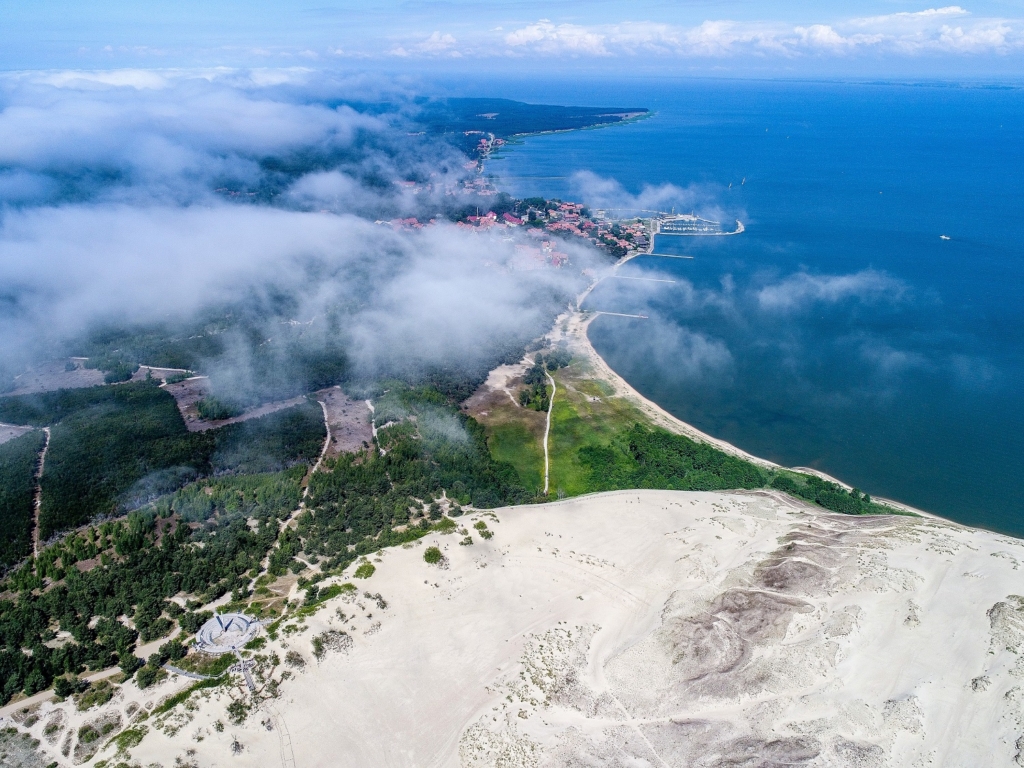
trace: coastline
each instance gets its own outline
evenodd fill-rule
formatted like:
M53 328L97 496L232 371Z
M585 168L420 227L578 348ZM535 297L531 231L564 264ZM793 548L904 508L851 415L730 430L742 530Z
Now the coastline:
M653 401L641 394L597 353L588 336L589 326L600 313L576 310L564 313L557 318L547 338L553 343L566 342L572 353L585 359L597 377L613 387L614 396L626 399L645 415L653 424L666 430L712 446L730 455L750 462L762 468L771 470L786 469L790 471L813 475L849 490L852 486L822 471L805 467L787 467L749 453L726 441L712 436L673 415ZM978 530L986 530L961 523L898 501L874 496L874 501L902 512Z
M514 133L502 138L505 144L496 150L490 150L483 156L479 158L479 174L485 174L485 161L492 158L504 148L523 143L522 140L531 137L588 131L621 126L639 122L650 118L658 113L652 110L647 112L634 115L615 122L601 123L574 128L562 128L528 132Z
M592 346L587 332L590 324L600 313L577 311L559 316L556 320L553 341L566 341L572 353L584 358L595 371L598 378L607 382L614 390L615 396L624 398L631 402L656 425L676 434L683 435L693 440L711 445L729 454L768 469L780 469L780 465L748 453L730 443L707 434L674 416L657 404L642 395L620 375L611 368Z
M623 265L640 256L657 256L654 251L659 227L654 223L647 249L628 252L603 273L595 277L583 292L576 297L574 308L558 316L546 337L550 342L566 341L573 354L583 357L601 379L611 386L616 396L625 398L649 418L652 423L669 431L715 447L728 454L770 470L782 469L815 476L838 485L848 491L852 489L851 485L822 471L805 467L785 467L769 460L753 455L728 442L712 436L683 421L641 394L600 356L589 340L588 331L590 323L602 312L582 310L582 304L592 291L607 277L614 276ZM531 136L606 128L646 119L655 115L653 111L618 122L578 128L515 134L508 138L506 146L510 147ZM975 529L975 528L895 500L873 496L875 502L901 512ZM744 233L746 228L741 220L736 219L736 229L729 232L718 232L711 236L729 236ZM484 174L484 160L490 158L481 158L480 172Z
M220 763L240 743L250 764L321 765L326 753L338 767L456 765L481 768L502 764L502 755L527 754L563 766L574 753L610 764L622 754L617 741L602 753L610 728L633 729L638 721L663 728L656 743L669 760L689 748L687 766L712 749L742 759L757 747L752 736L737 742L736 732L762 734L777 755L784 744L852 745L849 722L833 715L854 700L864 728L898 766L938 754L943 763L1005 765L1013 761L984 761L995 743L1012 756L1016 737L1015 652L991 644L993 622L1012 643L1021 637L1012 601L1024 543L913 518L843 516L763 493L620 490L529 505L470 511L460 519L475 541L471 548L440 532L371 555L376 570L364 588L379 603L366 615L357 595L339 595L279 637L266 636L262 653L304 659L283 673L270 671L282 694L225 729L225 709L245 691L239 675L234 689L218 688L192 698L188 709L159 721L131 750L131 759L142 766L188 750L203 764ZM723 671L713 640L698 644L673 629L728 620L754 660ZM677 724L706 710L706 693L692 679L705 670L726 680L714 725L699 742ZM171 696L193 682L173 675L145 691L129 690L107 710ZM97 714L76 712L72 700L43 704L30 735L39 737L57 708L72 732ZM601 690L626 702L622 709L594 707ZM441 567L423 562L427 546L444 553ZM352 568L322 583L331 586L351 578ZM57 758L59 745L40 739L41 749ZM851 746L828 765L848 765ZM477 536L475 523L485 523L494 539ZM632 751L648 765L660 753ZM344 632L348 640L328 646L323 641ZM422 728L423 712L436 713L429 728ZM397 747L393 733L409 734Z
M520 139L537 136L549 135L601 129L620 126L638 122L650 118L658 113L652 110L644 113L633 114L631 117L626 117L617 122L598 123L576 128L563 128L529 132L515 133L511 134L505 139L506 146L510 143L519 143L511 141L514 139ZM617 113L607 113L610 114L619 114Z

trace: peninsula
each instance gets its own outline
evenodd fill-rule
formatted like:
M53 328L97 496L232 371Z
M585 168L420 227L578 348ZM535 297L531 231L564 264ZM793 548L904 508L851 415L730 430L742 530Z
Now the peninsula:
M453 221L379 221L400 233L442 226L521 238L504 270L567 270L574 243L586 241L607 254L547 333L467 387L459 381L335 385L238 406L189 368L75 358L50 372L54 382L104 363L109 384L53 389L40 371L31 392L0 399L13 521L26 541L12 553L0 600L0 667L5 671L2 748L20 766L208 765L234 759L284 766L550 766L627 760L638 765L709 766L749 759L786 765L1013 764L1020 761L1019 685L1024 647L1024 608L1016 586L1024 542L973 530L879 499L813 471L780 467L703 433L640 396L594 352L586 328L599 313L580 308L593 286L651 247L661 219L612 219L579 203L493 197L505 212L462 213Z

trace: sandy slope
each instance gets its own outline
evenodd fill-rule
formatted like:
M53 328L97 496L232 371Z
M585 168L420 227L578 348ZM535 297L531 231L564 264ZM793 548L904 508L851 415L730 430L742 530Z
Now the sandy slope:
M191 748L197 765L396 766L1013 766L1020 749L1024 629L1022 570L1024 542L936 520L904 517L848 518L805 508L790 499L768 495L629 491L464 517L463 526L483 518L496 535L462 547L459 533L382 553L374 576L358 586L387 599L383 611L368 597L335 602L308 620L305 628L267 649L300 652L309 663L284 683L274 705L219 733L209 726L224 716L225 694L180 715L173 738L155 729L132 754L142 764L168 764ZM310 638L328 628L348 633L352 647L313 662ZM446 568L425 564L421 553L434 542L445 551ZM291 751L281 751L282 727L290 734ZM228 745L236 737L244 752L233 758Z

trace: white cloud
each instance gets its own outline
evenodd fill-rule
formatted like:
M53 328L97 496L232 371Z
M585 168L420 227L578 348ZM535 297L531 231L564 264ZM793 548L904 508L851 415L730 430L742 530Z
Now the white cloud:
M745 55L793 57L811 55L842 55L869 52L909 55L928 53L967 54L1005 54L1024 49L1024 19L975 18L959 5L871 17L859 17L805 25L789 25L779 22L739 22L727 19L709 20L692 27L650 22L625 22L601 25L557 24L546 18L503 35L507 51L513 55L570 56L635 56L641 53L688 58L718 58Z
M940 8L936 8L913 12L901 12L871 17L852 18L846 22L850 26L866 26L875 27L882 26L929 23L937 19L945 20L951 17L968 16L970 12L958 6L948 6Z
M585 55L606 56L609 52L605 46L606 34L580 25L572 24L564 24L556 25L545 18L537 22L507 34L504 39L506 44L513 49L528 49L532 52L560 55Z
M814 275L804 272L797 273L780 282L761 288L756 295L758 304L762 310L781 312L792 312L806 309L815 303L836 303L848 300L867 302L897 302L903 299L909 289L902 281L875 270L869 269L846 275Z
M862 340L860 347L860 355L867 363L871 364L878 374L889 377L901 375L914 368L926 368L930 365L928 358L919 352L910 350L898 349L880 338L868 337Z
M456 45L457 41L455 37L450 34L443 34L435 30L427 39L415 46L416 50L426 53L437 53L447 51Z
M828 25L816 24L809 27L796 27L794 31L799 37L802 44L811 49L828 49L836 51L844 50L855 44L850 38L845 38Z
M381 364L454 359L469 361L486 352L487 342L531 326L541 318L542 305L535 297L572 282L573 275L555 270L520 272L494 267L514 258L514 243L445 225L411 233L395 232L355 216L305 213L260 206L219 204L187 207L107 205L47 207L7 213L0 228L0 285L20 297L17 317L0 317L0 336L5 340L5 355L21 344L41 345L76 334L96 322L146 322L186 319L203 308L269 290L296 297L298 317L321 317L340 306L356 307L345 323L346 340L353 356L368 368Z
M628 360L627 368L659 369L670 372L673 379L694 382L711 379L721 382L730 380L734 374L735 360L726 343L722 340L701 332L696 332L654 313L649 319L643 321L644 342L640 344L625 345L618 353Z
M444 225L403 233L372 223L377 216L434 214L429 192L417 196L394 183L412 173L436 182L441 190L458 182L466 158L442 143L410 136L387 121L328 105L365 92L368 82L307 78L299 85L262 73L214 72L195 77L160 72L160 87L137 87L157 80L72 73L0 77L0 370L106 320L121 323L186 320L200 309L271 291L294 300L296 316L310 318L345 312L344 340L354 358L365 364L474 360L497 337L532 331L555 296L571 295L592 253L581 245L567 245L577 269L520 271L507 268L516 255L513 240Z
M118 69L116 70L82 71L65 71L34 73L30 75L36 82L61 87L83 88L91 84L121 87L125 86L140 89L162 89L169 84L169 77L163 73L152 70L128 69Z
M631 194L615 179L602 177L589 171L575 172L570 181L573 193L594 209L615 209L621 211L656 211L667 212L674 208L678 212L688 212L692 210L699 210L706 215L722 217L722 213L714 201L714 196L706 189L693 185L683 188L673 184L645 185L638 194Z
M289 83L291 79L259 70L230 80L215 73L199 73L188 77L171 73L154 74L152 78L138 78L132 70L107 73L52 73L34 77L14 76L0 79L0 166L53 177L74 175L79 193L98 194L122 200L124 195L193 200L207 195L211 186L202 182L228 177L250 181L258 172L257 157L272 152L285 152L306 146L345 147L360 130L381 131L383 123L345 107L334 109L318 104L304 104L270 97L261 89ZM23 197L29 187L21 183L17 194Z

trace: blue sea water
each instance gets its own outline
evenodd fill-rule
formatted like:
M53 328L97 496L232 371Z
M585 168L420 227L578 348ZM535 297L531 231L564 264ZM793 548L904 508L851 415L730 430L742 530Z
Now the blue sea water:
M892 498L973 525L1024 536L1024 89L933 83L928 84L663 81L522 88L504 95L536 101L651 107L656 114L631 125L527 138L487 164L499 186L515 194L608 201L609 189L573 174L585 170L620 183L619 199L640 194L646 185L674 184L685 192L662 191L660 199L732 222L741 218L747 231L731 238L659 238L656 252L693 256L689 259L642 257L622 274L656 276L676 283L607 280L588 299L586 307L649 315L647 321L600 316L591 327L591 339L602 356L643 394L702 430L784 465L816 467L878 496Z

